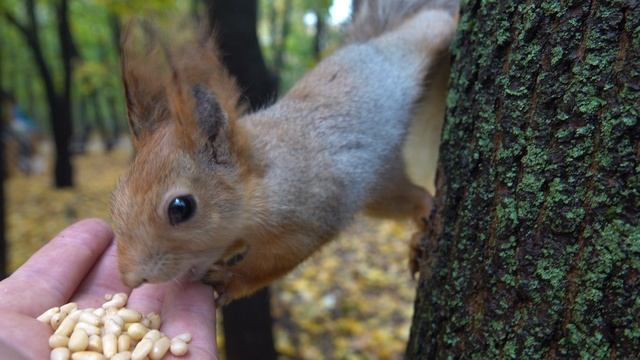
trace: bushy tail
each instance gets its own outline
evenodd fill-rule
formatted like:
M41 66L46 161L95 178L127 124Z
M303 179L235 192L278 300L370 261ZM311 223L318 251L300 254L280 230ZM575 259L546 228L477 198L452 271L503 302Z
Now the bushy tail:
M443 9L453 13L458 11L459 0L362 0L359 8L354 9L355 13L353 21L349 27L347 36L348 42L362 42L378 36L397 27L405 20L418 12L423 8Z

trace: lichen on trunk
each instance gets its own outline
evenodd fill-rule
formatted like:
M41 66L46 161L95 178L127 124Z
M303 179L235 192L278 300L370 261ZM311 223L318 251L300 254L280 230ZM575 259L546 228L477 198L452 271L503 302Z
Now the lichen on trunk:
M547 0L517 4L504 0L467 0L462 5L459 32L453 46L452 73L440 154L438 192L429 237L422 240L425 249L407 358L633 358L640 354L640 132L640 5L639 1L565 1Z

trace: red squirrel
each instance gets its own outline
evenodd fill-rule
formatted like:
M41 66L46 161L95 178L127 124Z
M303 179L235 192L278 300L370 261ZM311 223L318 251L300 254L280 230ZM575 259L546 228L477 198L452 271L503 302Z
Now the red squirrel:
M175 51L151 52L143 59L123 55L122 66L129 123L136 155L131 166L113 192L111 208L117 239L119 271L125 284L134 288L145 282L161 282L178 279L200 281L214 285L222 304L252 293L289 272L344 229L359 211L378 217L399 219L413 217L422 231L431 206L431 194L408 179L401 153L417 103L429 90L424 81L429 70L446 51L456 28L456 18L448 11L430 8L425 0L364 1L350 29L347 44L322 61L272 106L247 114L240 105L239 88L222 65L211 42L186 45Z

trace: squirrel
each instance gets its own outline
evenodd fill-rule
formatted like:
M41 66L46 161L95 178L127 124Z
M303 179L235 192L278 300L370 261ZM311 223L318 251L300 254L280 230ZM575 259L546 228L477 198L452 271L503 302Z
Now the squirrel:
M342 231L360 211L375 217L399 219L413 218L419 227L411 248L423 229L432 205L432 194L408 179L401 151L417 104L427 91L425 76L446 52L455 31L457 18L450 10L434 8L428 0L371 0L362 4L349 29L346 44L321 62L298 82L275 105L247 114L240 104L241 95L233 79L223 67L212 41L187 45L175 52L150 50L137 60L126 47L121 64L129 124L136 153L129 169L112 193L111 213L115 226L119 271L126 286L137 287L143 283L175 280L202 281L215 287L220 305L250 294L286 274Z

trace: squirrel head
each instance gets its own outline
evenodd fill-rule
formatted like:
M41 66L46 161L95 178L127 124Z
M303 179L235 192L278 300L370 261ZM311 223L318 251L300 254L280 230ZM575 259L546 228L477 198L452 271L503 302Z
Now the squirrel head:
M246 213L243 204L247 194L248 179L256 173L242 131L235 123L239 112L239 90L215 55L211 42L186 44L174 52L157 47L131 57L132 51L125 46L122 63L122 70L129 124L136 153L132 164L112 194L111 211L117 239L119 271L125 284L134 288L144 282L160 282L180 278L199 280L213 262L217 261L238 238Z

